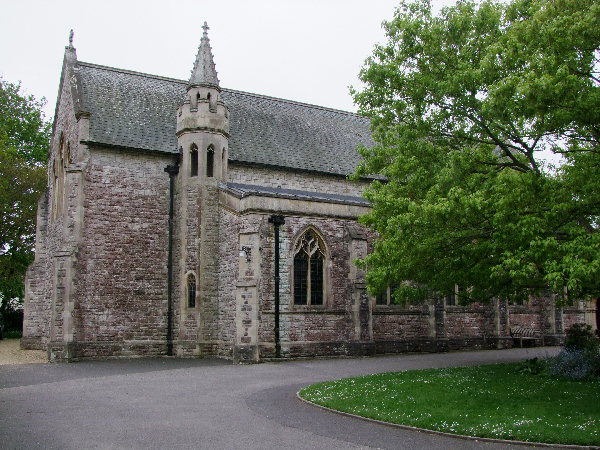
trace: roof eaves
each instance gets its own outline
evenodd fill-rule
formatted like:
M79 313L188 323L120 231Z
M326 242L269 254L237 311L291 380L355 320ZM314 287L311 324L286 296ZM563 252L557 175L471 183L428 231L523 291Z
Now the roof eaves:
M328 171L323 171L286 166L250 161L239 159L229 159L229 164L247 166L252 167L278 169L289 172L311 174L325 175L347 179L354 174L346 174ZM360 176L360 181L387 180L386 178L379 175L370 175L368 176Z
M287 190L283 190L279 192L270 192L261 190L261 186L244 185L244 188L235 184L227 184L219 183L218 186L222 189L228 191L238 198L244 198L252 196L276 198L284 198L296 200L310 201L322 203L330 203L350 205L361 206L370 206L370 202L366 200L358 198L355 199L351 197L341 198L343 196L332 197L324 193L305 191L286 192Z
M176 148L171 151L157 149L155 148L146 148L134 147L109 143L91 139L86 140L81 140L80 143L87 145L93 145L105 147L115 149L119 149L131 151L151 153L156 153L168 155L176 155L179 153Z

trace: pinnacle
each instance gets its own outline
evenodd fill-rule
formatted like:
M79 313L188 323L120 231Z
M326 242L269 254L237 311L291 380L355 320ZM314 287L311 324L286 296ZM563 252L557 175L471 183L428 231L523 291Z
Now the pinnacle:
M218 87L219 83L208 36L208 31L209 27L205 21L203 27L203 33L194 65L190 76L189 85L208 85Z

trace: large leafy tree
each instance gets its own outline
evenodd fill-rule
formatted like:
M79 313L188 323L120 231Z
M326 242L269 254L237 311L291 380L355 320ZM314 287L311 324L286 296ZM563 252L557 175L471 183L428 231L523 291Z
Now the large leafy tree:
M374 294L390 284L399 285L397 299L417 300L453 292L455 284L467 288L462 300L485 300L497 296L512 298L548 290L573 296L598 295L600 286L600 5L596 0L514 0L510 3L462 1L434 16L429 1L402 2L392 21L385 23L388 43L378 46L360 73L365 87L352 93L361 113L371 118L375 147L359 149L363 159L356 176L378 175L365 194L374 209L360 220L379 234L374 252L365 259L368 287Z
M46 185L45 167L48 157L50 133L50 125L46 120L43 112L44 100L36 101L34 97L21 94L20 85L10 83L0 78L0 157L0 293L2 300L0 311L4 316L10 312L9 301L15 298L22 300L24 274L33 257L35 235L37 202Z

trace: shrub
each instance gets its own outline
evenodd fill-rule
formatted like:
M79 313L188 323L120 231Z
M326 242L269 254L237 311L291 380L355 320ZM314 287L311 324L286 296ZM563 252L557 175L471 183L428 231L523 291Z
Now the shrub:
M555 358L551 358L548 363L548 372L552 375L572 380L581 380L595 378L600 376L600 351L597 349L579 349L572 347L564 347L561 351Z
M3 337L6 339L20 339L22 336L22 332L17 330L11 330L4 332Z
M577 350L584 350L597 351L600 347L600 342L593 332L591 325L581 324L573 324L566 332L566 336L564 346L565 348Z
M546 364L545 360L541 360L536 357L524 360L519 364L517 369L519 373L535 375L543 374L546 369Z

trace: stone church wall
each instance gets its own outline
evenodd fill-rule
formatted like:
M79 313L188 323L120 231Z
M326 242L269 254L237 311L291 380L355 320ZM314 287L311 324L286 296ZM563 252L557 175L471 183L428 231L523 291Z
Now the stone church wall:
M202 298L198 296L195 307L190 308L188 304L187 289L187 279L189 275L194 275L198 288L200 284L198 260L200 225L201 216L200 209L201 195L199 195L197 181L186 176L184 169L180 168L179 173L174 180L174 225L173 248L173 287L172 294L174 353L180 356L201 356L200 343L202 339L200 328L202 315L200 311Z
M285 223L280 230L280 332L282 355L295 356L302 356L332 354L344 354L354 326L352 322L352 306L349 275L350 271L349 244L346 228L347 224L355 221L291 216L285 218ZM293 304L292 289L292 270L295 241L308 226L314 227L323 237L327 251L325 289L324 305L305 306ZM261 256L264 262L261 273L261 288L260 321L258 333L261 346L261 357L272 357L274 353L273 339L274 333L274 275L273 271L274 249L272 226L266 223L263 228Z
M25 311L23 325L23 337L21 341L21 347L27 349L34 349L45 350L49 340L49 333L51 313L51 299L49 294L52 289L49 285L49 275L53 269L52 260L48 254L48 236L47 231L49 214L48 207L48 192L46 191L39 200L38 204L35 260L28 269L25 281Z
M430 335L431 325L430 312L426 305L419 307L414 306L406 307L399 305L383 306L385 305L376 305L373 312L373 337L375 341L400 341Z
M219 270L218 301L219 309L218 313L219 335L220 347L217 352L221 356L232 357L232 346L236 339L236 289L238 278L239 241L241 233L250 231L253 227L241 218L223 209L220 209L219 252Z
M359 183L347 180L342 176L331 176L322 174L299 172L274 168L268 168L231 163L230 162L228 174L228 182L273 187L280 187L284 189L292 189L333 194L337 194L360 197L366 185L365 183Z
M467 307L459 306L454 306L446 307L445 316L445 337L450 338L454 337L473 338L482 338L485 336L493 336L494 332L493 325L491 321L493 312L492 305L486 305L474 304Z
M90 160L86 176L84 229L78 258L74 289L77 300L73 313L75 322L74 357L96 357L164 354L166 343L168 217L169 205L169 178L163 169L173 158L162 155L96 148L90 150Z
M563 325L565 331L573 325L577 323L585 323L585 305L583 301L574 301L573 305L567 306L562 309Z

